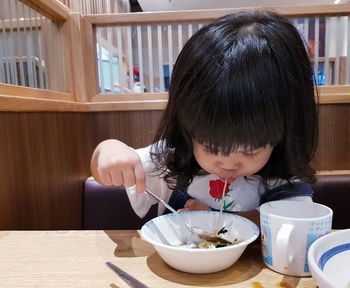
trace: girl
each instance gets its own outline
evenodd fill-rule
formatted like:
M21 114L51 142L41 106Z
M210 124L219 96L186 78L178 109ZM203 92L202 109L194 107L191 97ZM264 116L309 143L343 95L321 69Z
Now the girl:
M312 191L307 183L314 182L314 171L309 164L317 146L317 116L312 69L302 40L297 30L286 18L272 12L243 12L223 17L199 30L185 45L174 66L169 93L169 101L154 141L150 147L134 150L118 140L108 140L100 143L94 152L91 163L92 173L96 180L105 185L124 185L128 187L136 185L136 189L128 189L128 196L134 210L142 218L155 202L143 192L146 186L165 200L176 209L191 210L220 209L222 204L226 212L235 212L254 220L258 219L258 206L267 201L289 198L311 201ZM222 199L221 198L225 181L229 183ZM159 215L165 211L162 205L158 207Z

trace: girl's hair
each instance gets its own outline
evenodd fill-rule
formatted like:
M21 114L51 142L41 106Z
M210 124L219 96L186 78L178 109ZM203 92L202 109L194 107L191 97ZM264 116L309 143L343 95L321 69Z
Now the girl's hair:
M317 145L317 113L315 101L314 83L312 70L304 44L296 28L285 18L275 13L254 11L227 15L204 27L191 37L182 50L174 66L169 92L169 101L156 135L152 150L152 159L158 169L165 173L165 181L172 187L176 180L187 183L191 182L194 176L205 173L195 160L193 153L192 139L196 140L212 153L220 153L227 155L240 147L255 149L269 144L273 145L274 149L268 162L258 173L266 183L266 179L279 178L289 180L296 178L309 182L314 182L314 170L309 166Z

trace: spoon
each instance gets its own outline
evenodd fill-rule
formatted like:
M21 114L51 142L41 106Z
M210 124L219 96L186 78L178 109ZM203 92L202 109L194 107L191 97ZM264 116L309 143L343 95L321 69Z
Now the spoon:
M168 209L177 215L182 218L188 230L195 235L200 238L207 241L212 242L219 242L227 244L233 244L232 242L225 239L215 234L213 234L199 228L193 227L189 224L182 214L181 214L171 207L171 206L158 196L152 192L147 189L144 189L146 193L154 198Z

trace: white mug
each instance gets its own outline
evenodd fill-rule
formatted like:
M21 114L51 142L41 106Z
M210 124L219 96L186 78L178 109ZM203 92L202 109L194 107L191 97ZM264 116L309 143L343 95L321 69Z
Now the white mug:
M261 238L263 261L268 267L277 272L288 275L297 276L310 276L307 258L307 253L310 246L316 239L330 232L332 227L332 220L333 212L329 207L316 203L293 200L281 200L264 203L260 207Z

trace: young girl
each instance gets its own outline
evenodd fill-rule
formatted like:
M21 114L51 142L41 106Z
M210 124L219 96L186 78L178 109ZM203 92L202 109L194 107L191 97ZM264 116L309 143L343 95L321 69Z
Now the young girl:
M317 116L312 69L302 40L297 30L286 18L272 12L243 12L223 17L199 30L184 46L174 66L169 93L169 101L155 138L154 145L136 150L117 140L108 140L100 143L94 152L91 163L92 173L96 180L105 185L124 185L128 187L136 185L136 189L128 189L128 195L134 210L140 217L144 216L155 201L143 192L146 187L160 196L176 209L189 210L201 210L220 209L222 204L225 211L238 213L254 220L258 219L258 206L267 201L289 198L311 201L312 191L308 183L314 182L314 171L309 164L317 146ZM224 196L221 200L225 180L228 184ZM164 213L164 207L160 205L158 209L159 214Z

